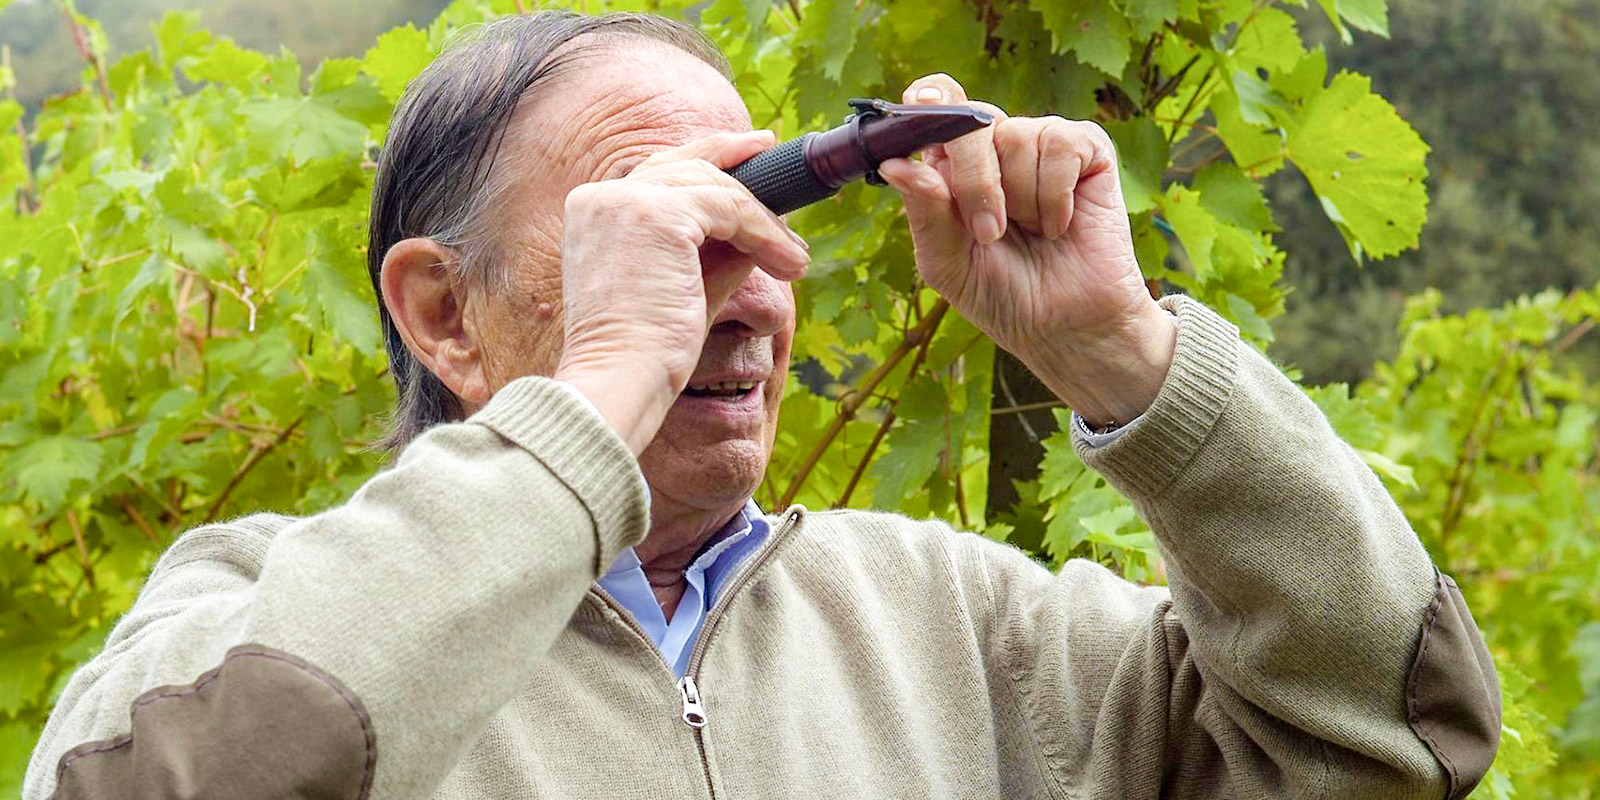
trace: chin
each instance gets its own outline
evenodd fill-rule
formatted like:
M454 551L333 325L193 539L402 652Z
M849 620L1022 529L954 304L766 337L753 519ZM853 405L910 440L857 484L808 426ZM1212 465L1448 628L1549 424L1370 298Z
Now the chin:
M654 500L659 498L695 508L710 509L741 504L752 496L763 478L769 453L764 441L753 439L728 439L690 444L678 437L658 438L640 455L639 462Z

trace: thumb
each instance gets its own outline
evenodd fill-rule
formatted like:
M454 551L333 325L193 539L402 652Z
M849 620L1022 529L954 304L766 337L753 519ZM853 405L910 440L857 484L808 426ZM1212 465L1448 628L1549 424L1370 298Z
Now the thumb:
M904 158L883 161L878 170L880 176L902 196L920 267L939 272L944 265L961 262L955 255L966 252L971 240L962 223L950 187L939 170L925 163ZM943 285L944 274L924 275L931 285Z

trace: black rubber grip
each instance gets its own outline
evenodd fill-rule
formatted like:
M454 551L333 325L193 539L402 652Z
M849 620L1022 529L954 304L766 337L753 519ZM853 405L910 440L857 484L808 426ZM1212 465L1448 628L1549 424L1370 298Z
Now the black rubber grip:
M819 182L805 163L803 148L806 137L800 137L783 143L748 160L729 170L729 174L749 189L755 197L775 213L783 214L827 198L838 191Z

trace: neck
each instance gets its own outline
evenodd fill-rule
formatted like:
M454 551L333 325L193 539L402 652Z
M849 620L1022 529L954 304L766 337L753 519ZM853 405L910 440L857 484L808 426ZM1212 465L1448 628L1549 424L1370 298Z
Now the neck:
M684 589L684 574L689 565L711 537L739 513L744 504L711 508L693 508L658 495L652 495L651 528L645 540L634 548L641 567L667 619L671 618Z

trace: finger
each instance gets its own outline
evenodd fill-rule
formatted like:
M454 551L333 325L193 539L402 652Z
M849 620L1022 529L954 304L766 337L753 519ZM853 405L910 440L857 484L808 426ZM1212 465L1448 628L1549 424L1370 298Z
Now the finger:
M939 170L921 162L903 158L882 161L878 170L881 177L902 196L909 225L919 253L918 267L927 270L936 270L949 259L924 257L924 247L929 254L964 253L970 242L966 230L959 221L959 211L947 182ZM931 286L946 286L951 276L936 273L925 276Z
M755 198L750 189L727 172L704 160L677 162L672 180L686 181L685 185L699 183L720 186L741 196L741 210L755 213L766 218L771 224L782 230L785 235L803 251L809 251L809 246L805 239L789 227L786 220Z
M1077 137L1077 148L1081 165L1075 193L1077 201L1080 205L1087 203L1107 208L1123 209L1123 204L1115 143L1103 127L1092 121L1069 121L1068 125Z
M702 242L713 240L725 242L753 258L762 269L780 280L790 281L802 278L810 259L802 240L777 219L746 190L717 185L703 185L684 188L685 197L691 203L690 214L701 226Z
M643 161L634 172L681 161L704 160L721 169L731 168L774 146L776 137L772 131L763 129L736 133L732 132L713 134L680 146L656 152Z
M702 246L700 253L703 287L706 300L706 322L708 331L732 296L747 279L756 265L754 260L734 252L730 258L730 251L737 251L733 246L725 242L713 240Z
M1047 238L1056 239L1069 228L1074 211L1077 185L1085 163L1082 138L1066 120L1060 120L1058 124L1049 124L1037 129L1035 146L1039 154L1038 169L1038 180L1041 186L1039 201L1043 232Z
M952 191L967 229L982 243L990 243L1000 238L1004 233L1006 222L1006 205L1002 185L998 158L994 148L993 134L994 126L988 126L944 144L944 151L948 160ZM1006 118L1003 110L988 104L969 102L960 84L948 76L941 73L920 78L907 87L904 95L907 102L930 104L963 104L988 111L1000 119Z
M1110 207L1120 207L1121 201L1114 146L1105 130L1093 122L1050 118L1049 123L1039 130L1039 181L1042 187L1040 202L1044 234L1052 239L1064 234L1070 227L1080 204L1084 202Z
M995 148L1000 164L1002 188L1008 217L1026 231L1033 234L1048 233L1042 201L1055 190L1056 185L1043 180L1041 154L1039 146L1041 132L1048 124L1045 120L1033 118L1011 118L997 123L994 135Z

